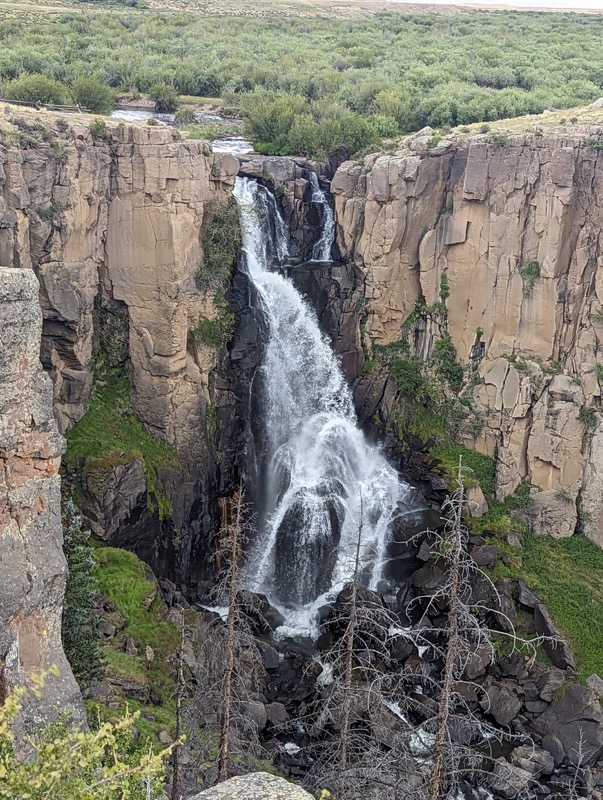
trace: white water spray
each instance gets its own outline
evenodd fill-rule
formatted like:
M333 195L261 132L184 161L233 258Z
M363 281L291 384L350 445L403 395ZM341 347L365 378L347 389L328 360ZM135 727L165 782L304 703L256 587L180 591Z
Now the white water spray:
M239 205L245 258L249 275L255 287L269 331L262 368L265 388L265 474L258 476L265 493L265 514L251 557L247 580L250 589L265 592L286 616L285 631L297 633L311 629L316 609L325 602L325 597L339 590L353 574L355 546L360 524L362 528L361 556L364 582L375 588L381 579L386 557L388 527L411 493L376 448L371 446L358 428L351 393L328 341L320 331L316 315L289 279L271 269L275 262L282 263L287 253L287 236L273 196L253 180L237 178L234 195Z
M320 238L313 247L312 256L312 260L320 262L325 262L330 261L335 232L335 221L333 211L325 193L320 186L317 174L314 172L310 172L310 183L312 190L312 202L321 206L323 218Z

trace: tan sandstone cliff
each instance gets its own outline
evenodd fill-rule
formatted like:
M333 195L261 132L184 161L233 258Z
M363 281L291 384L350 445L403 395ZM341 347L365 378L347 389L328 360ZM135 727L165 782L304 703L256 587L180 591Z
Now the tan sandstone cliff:
M48 676L42 698L26 710L24 721L31 730L42 719L53 718L65 708L72 708L77 716L82 713L79 691L61 646L61 614L66 575L66 564L62 549L61 506L59 466L65 443L59 432L53 415L51 382L40 364L40 346L42 318L38 297L38 282L32 270L0 267L0 702L11 687L25 682L56 665L60 674Z
M573 534L580 510L582 530L603 546L603 427L599 413L603 364L603 200L603 154L590 143L597 129L575 128L497 137L432 139L430 130L408 139L396 154L367 156L363 163L345 162L333 179L340 250L363 272L367 305L366 334L374 344L394 343L420 296L430 306L442 300L442 275L447 281L447 327L462 364L478 368L472 400L485 425L475 440L467 434L465 444L497 458L497 495L502 498L513 492L521 480L527 480L540 490L533 495L533 522L535 530L562 537ZM429 325L416 353L424 359L432 350L438 327Z

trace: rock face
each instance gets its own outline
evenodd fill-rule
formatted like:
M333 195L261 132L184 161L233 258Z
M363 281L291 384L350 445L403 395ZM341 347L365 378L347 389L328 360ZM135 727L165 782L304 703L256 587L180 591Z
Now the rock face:
M589 130L538 135L512 135L503 142L479 136L467 141L447 139L417 155L411 138L396 155L367 156L363 163L344 162L333 178L339 249L364 281L363 325L366 343L386 345L400 340L402 327L421 297L429 309L445 308L448 331L468 380L473 379L472 404L484 427L475 437L466 432L464 444L489 455L497 454L497 496L504 499L525 479L540 490L533 496L533 530L558 536L572 535L578 523L585 534L603 546L603 505L601 501L600 468L603 438L600 417L603 327L602 208L599 197L603 178L603 162L599 151L588 144ZM415 335L415 353L426 361L442 332L435 312ZM388 401L388 389L377 403Z
M265 773L253 773L248 775L235 777L194 796L189 800L312 800L312 796L298 786L275 776Z
M14 685L26 683L35 675L57 665L60 675L48 677L41 697L21 714L20 727L30 731L42 721L54 718L67 707L73 708L77 718L83 713L79 691L61 646L61 614L66 575L66 564L62 549L61 511L59 465L66 444L59 432L53 415L51 382L40 364L42 317L38 299L38 282L32 270L0 267L0 469L0 703Z
M43 315L42 362L53 380L55 413L61 433L70 430L88 409L92 384L92 350L100 351L109 366L121 366L129 373L133 410L151 435L174 446L178 466L159 475L172 509L168 519L150 507L139 461L124 459L92 474L80 464L84 517L94 532L112 544L127 544L162 574L186 577L204 536L215 526L218 513L216 497L225 481L216 468L221 436L232 438L236 402L228 376L216 380L225 353L219 347L191 341L190 334L202 320L215 320L214 291L198 289L194 275L203 261L202 226L208 204L226 202L239 167L236 157L211 154L205 142L183 141L168 127L122 126L108 122L107 139L94 139L87 125L75 117L71 125L49 114L44 120L44 141L36 150L0 145L0 264L32 269L38 277ZM207 424L210 406L219 407L213 432ZM40 123L25 116L12 118L16 127Z

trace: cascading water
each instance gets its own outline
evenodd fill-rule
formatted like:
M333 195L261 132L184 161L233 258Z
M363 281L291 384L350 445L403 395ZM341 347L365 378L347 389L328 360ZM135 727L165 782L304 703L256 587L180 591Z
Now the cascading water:
M353 573L356 544L361 529L360 555L364 582L374 588L379 584L385 562L389 527L399 513L405 513L411 491L358 429L351 393L329 344L319 328L316 316L289 279L270 269L287 258L287 235L272 194L252 180L237 178L234 195L239 205L245 261L249 275L255 287L268 330L262 373L264 392L264 464L259 477L263 491L263 512L260 516L260 527L250 558L247 583L252 590L265 592L285 614L288 627L298 632L311 629L315 611L324 601L324 596L339 589Z
M311 201L321 206L322 212L322 223L320 239L315 243L312 253L312 260L320 262L325 262L331 260L331 252L334 240L335 228L335 223L333 211L325 193L320 187L318 177L315 172L310 172L310 183L312 191Z

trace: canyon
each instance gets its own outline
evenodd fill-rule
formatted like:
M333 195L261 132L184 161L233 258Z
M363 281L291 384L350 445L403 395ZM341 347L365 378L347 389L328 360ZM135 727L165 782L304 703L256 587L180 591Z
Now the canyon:
M388 357L419 362L433 382L438 341L450 341L462 375L456 390L443 383L436 388L449 401L464 398L457 442L495 460L495 497L501 501L528 485L532 531L556 537L584 535L603 547L603 427L600 416L603 330L601 160L597 127L575 126L507 136L449 134L442 138L427 129L362 160L310 164L302 159L214 154L207 142L188 140L169 127L108 124L105 136L96 139L82 117L68 123L48 114L43 126L26 112L14 120L17 141L0 145L0 405L4 417L0 437L0 522L15 558L0 560L7 600L0 604L0 693L54 662L61 672L48 702L80 709L77 691L60 646L60 609L66 569L61 551L59 462L66 448L62 485L76 497L86 523L101 541L135 551L160 578L176 582L190 598L203 593L211 573L211 556L227 502L243 480L254 497L254 383L263 358L262 329L253 282L237 267L227 287L198 277L205 261L203 230L214 209L228 207L237 176L257 181L273 194L289 234L291 263L281 268L313 308L340 361L361 426L401 471L425 445L418 432L402 429L407 398ZM149 463L137 448L115 450L106 430L107 453L77 451L79 425L114 370L124 377L129 395L120 414L140 421L147 436L166 445L159 462ZM316 200L317 175L334 198L334 263L308 263L321 243L316 231L325 211ZM417 482L427 504L435 508L448 487L436 464L427 459ZM227 334L213 339L197 335L204 323L224 324ZM488 508L483 492L475 485L470 490L479 515ZM41 137L33 147L22 134Z

